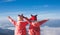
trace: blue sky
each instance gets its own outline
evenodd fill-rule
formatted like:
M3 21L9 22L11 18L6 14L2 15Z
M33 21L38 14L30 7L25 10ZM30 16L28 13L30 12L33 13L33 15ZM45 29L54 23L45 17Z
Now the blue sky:
M16 18L17 15L23 13L25 16L28 16L29 18L30 14L38 14L38 16L39 18L60 19L60 0L0 0L0 18L2 20L4 18L4 19L7 18L7 16L14 16ZM5 17L5 18L4 17Z

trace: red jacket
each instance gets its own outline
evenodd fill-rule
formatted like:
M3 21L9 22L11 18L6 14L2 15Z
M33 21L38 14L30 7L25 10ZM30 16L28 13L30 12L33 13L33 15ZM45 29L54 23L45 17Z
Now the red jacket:
M45 20L33 22L33 21L37 20L37 17L35 16L33 16L29 19L25 17L25 18L30 25L29 28L29 35L40 35L40 26L47 21L49 21L47 19Z
M40 26L48 20L44 20L40 21L35 23L36 22L32 22L30 23L29 32L30 35L40 35Z
M9 18L9 21L12 22L12 23L15 27L15 31L14 35L26 35L26 28L27 22L23 21L19 21L17 22L15 21L11 18Z

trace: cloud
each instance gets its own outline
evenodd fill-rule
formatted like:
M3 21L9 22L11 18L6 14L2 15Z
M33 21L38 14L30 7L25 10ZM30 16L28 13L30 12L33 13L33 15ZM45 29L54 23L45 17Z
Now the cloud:
M9 12L1 13L0 16L1 19L0 20L4 19L3 18L6 19L7 19L7 16L10 16L14 18L15 19L17 19L17 15L20 14L25 14L23 15L29 18L30 18L30 15L33 14L33 15L36 14L38 15L38 19L60 19L60 14L58 13L44 13L36 12L38 13L34 12L36 13L30 12L26 13L28 12L18 11L20 12ZM4 15L3 16L3 14L4 14ZM5 17L6 18L4 18L4 17Z
M17 0L4 0L7 2L15 1Z
M60 19L59 12L58 14L54 13L46 13L44 14L40 14L39 13L38 18L46 19L44 18L53 19Z
M57 27L53 28L55 27L41 27L41 31L42 29L41 34L46 35L59 35L60 33L60 26L59 28Z
M41 27L41 32L40 30L41 34L42 35L60 35L60 27ZM9 27L6 29L14 30L16 28L14 27ZM29 30L28 27L27 29Z
M0 4L2 2L8 2L17 1L15 0L0 0Z

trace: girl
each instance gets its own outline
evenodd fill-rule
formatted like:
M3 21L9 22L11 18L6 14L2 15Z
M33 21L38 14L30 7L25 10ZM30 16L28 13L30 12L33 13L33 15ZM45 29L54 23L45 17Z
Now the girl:
M26 32L26 26L28 23L23 20L23 13L22 15L18 15L18 21L17 22L14 20L9 16L8 17L9 21L15 26L15 34L13 35L27 35Z
M37 15L33 15L35 16L31 15L31 18L29 19L26 17L24 17L25 21L26 19L30 25L29 28L29 34L32 35L40 35L40 26L44 23L48 21L48 19L40 21L37 21Z

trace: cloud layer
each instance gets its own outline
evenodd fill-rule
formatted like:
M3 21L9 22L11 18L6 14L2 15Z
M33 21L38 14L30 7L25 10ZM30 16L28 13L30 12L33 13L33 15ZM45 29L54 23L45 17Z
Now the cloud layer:
M45 27L40 29L43 31L41 31L41 35L59 35L60 33L60 28L56 28L50 27Z

